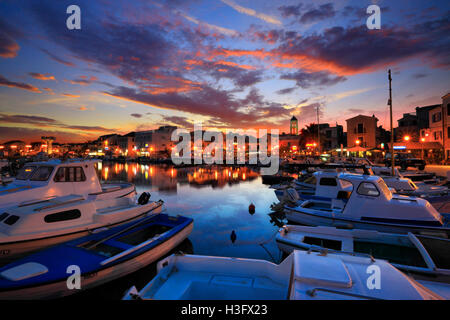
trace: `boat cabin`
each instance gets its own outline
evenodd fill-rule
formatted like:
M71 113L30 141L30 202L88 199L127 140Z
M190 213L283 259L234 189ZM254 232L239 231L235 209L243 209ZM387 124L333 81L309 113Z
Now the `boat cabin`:
M0 186L0 209L32 200L40 200L55 197L75 194L86 197L99 195L103 193L115 191L124 188L130 187L132 184L102 185L97 175L95 165L100 160L92 160L72 159L67 161L56 160L52 160L44 162L35 162L27 163L19 172L12 183L5 186Z

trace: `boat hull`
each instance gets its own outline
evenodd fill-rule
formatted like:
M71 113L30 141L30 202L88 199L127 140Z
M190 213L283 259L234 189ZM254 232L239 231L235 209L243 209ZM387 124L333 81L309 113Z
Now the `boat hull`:
M328 226L349 229L358 229L375 230L380 232L405 234L409 232L419 234L436 236L446 238L450 238L450 228L430 227L419 225L404 225L391 223L364 221L323 216L306 211L302 212L295 210L285 209L285 214L288 221L303 225L314 226Z
M106 283L113 280L120 278L136 271L156 261L168 253L175 248L189 236L193 229L193 222L172 237L150 250L134 258L101 270L97 272L88 274L81 274L80 289L67 289L67 280L42 285L38 286L0 292L0 300L31 300L59 298L80 292Z
M131 218L111 224L97 225L93 228L89 228L68 234L64 234L41 238L0 244L0 265L3 265L30 253L55 245L89 235L93 230L105 227L113 227L136 220L151 212L156 214L161 213L163 204L162 202L161 204L150 210L144 212Z

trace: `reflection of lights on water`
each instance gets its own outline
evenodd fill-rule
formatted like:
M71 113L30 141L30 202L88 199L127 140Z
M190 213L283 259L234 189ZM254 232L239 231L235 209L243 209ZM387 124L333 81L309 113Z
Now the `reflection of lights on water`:
M109 167L105 167L104 170L104 180L107 180L108 178Z
M150 176L153 176L154 171L153 167L150 167Z
M102 161L98 162L98 166L97 167L100 172L102 169L102 162L100 162Z
M244 180L246 180L246 175L247 174L243 173L242 178Z
M215 179L218 180L218 173L219 172L215 171Z
M145 171L145 179L148 180L148 171Z

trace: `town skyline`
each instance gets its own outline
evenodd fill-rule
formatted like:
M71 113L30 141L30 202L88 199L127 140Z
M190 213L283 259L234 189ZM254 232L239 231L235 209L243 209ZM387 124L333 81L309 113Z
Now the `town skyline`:
M347 1L285 1L281 2L216 0L210 1L191 0L187 1L134 2L42 1L38 3L5 1L0 4L0 143L12 140L39 141L41 136L55 136L58 142L85 142L106 134L149 130L164 125L192 128L194 121L202 121L205 127L213 130L238 129L276 129L289 133L289 121L293 115L299 120L299 129L316 121L316 109L320 107L320 122L346 126L345 119L358 115L375 115L383 127L389 130L389 119L387 69L392 69L394 122L417 107L440 104L449 87L449 24L450 3L442 1L421 1L375 2L381 9L381 30L368 30L366 26L366 8L373 2ZM66 25L66 7L76 3L81 9L81 30L67 30Z

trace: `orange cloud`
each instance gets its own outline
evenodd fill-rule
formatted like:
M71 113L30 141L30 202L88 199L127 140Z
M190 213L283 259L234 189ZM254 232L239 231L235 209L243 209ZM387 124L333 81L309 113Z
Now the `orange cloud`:
M28 73L32 78L45 81L52 80L56 80L54 76L47 73L45 74L31 72L29 73Z

